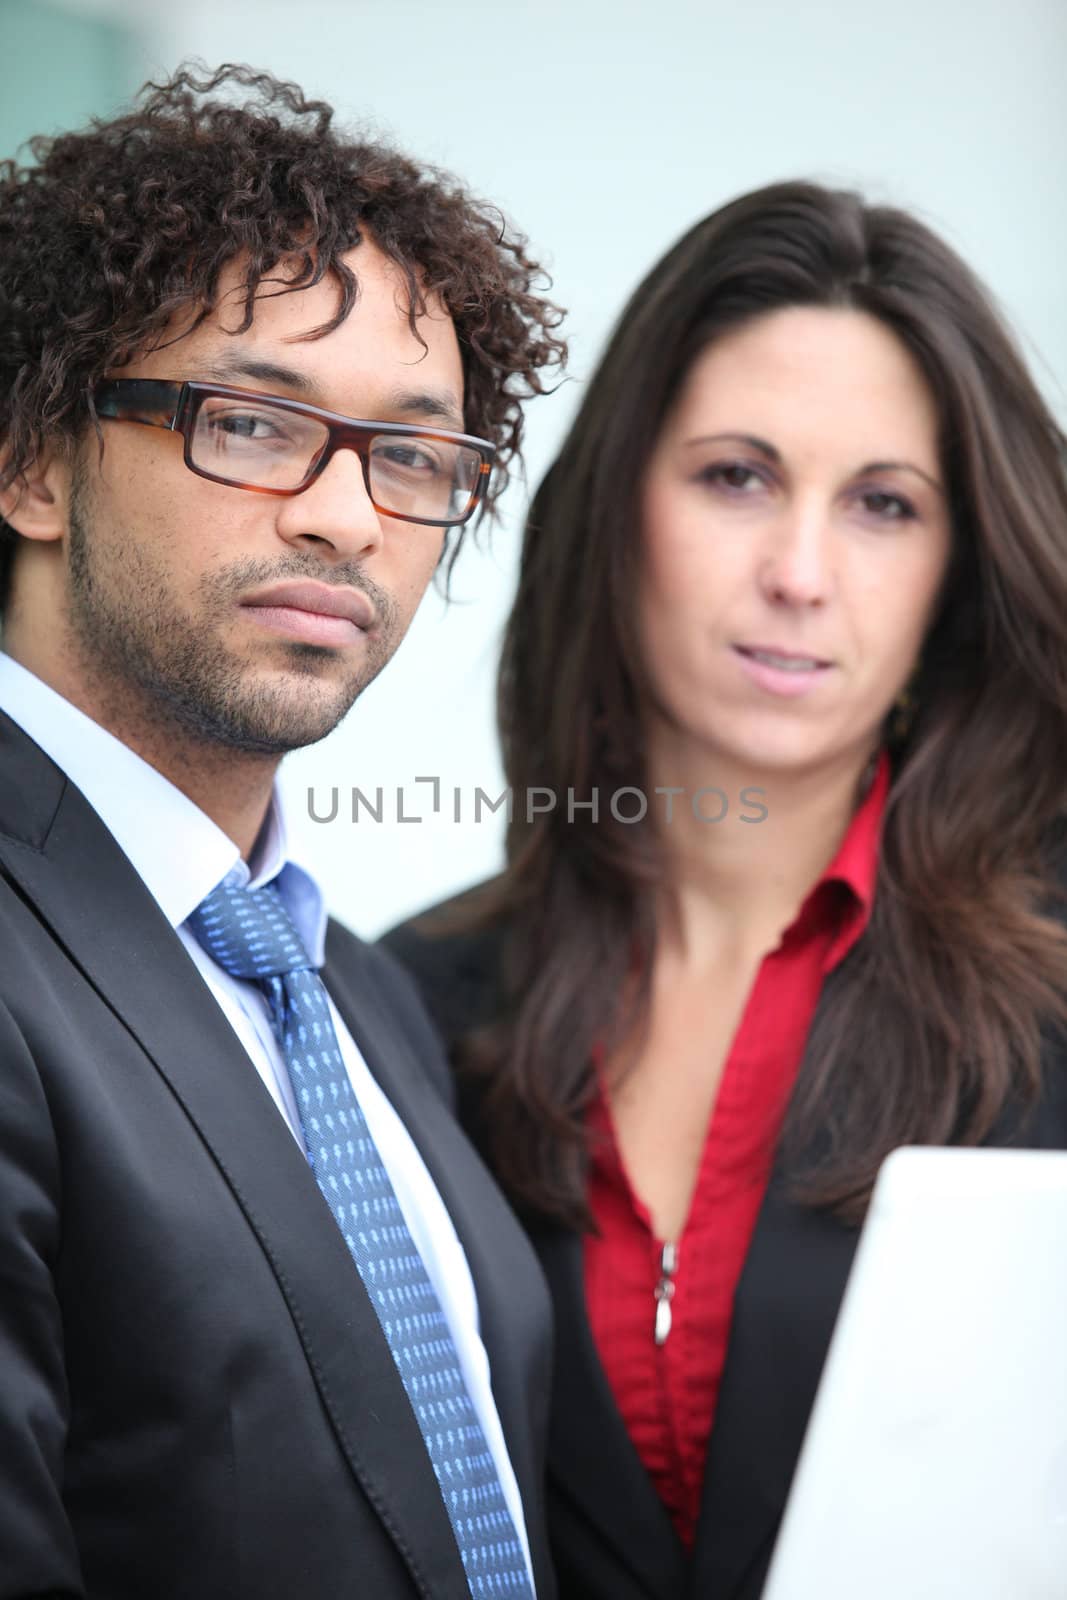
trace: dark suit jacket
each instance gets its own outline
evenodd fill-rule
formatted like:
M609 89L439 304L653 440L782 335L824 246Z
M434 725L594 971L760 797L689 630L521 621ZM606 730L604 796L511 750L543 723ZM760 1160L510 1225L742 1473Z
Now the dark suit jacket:
M581 1237L554 1225L530 1224L530 1235L552 1288L557 1325L556 1374L549 1438L549 1531L562 1600L758 1600L859 1233L828 1216L791 1203L781 1171L775 1171L762 1207L737 1292L726 1361L706 1463L700 1519L692 1558L685 1552L626 1432L598 1357L585 1310ZM491 933L431 937L409 922L385 935L384 944L410 968L449 1048L463 1033L499 1014L498 939ZM1059 1148L1067 1146L1067 1058L1050 1051L1045 1096L1023 1129L1006 1118L1004 1141ZM477 1143L485 1140L477 1097L465 1105L464 1116Z
M0 1595L132 1600L470 1600L461 1562L423 1441L371 1303L302 1155L219 1007L147 889L82 795L10 720L0 715ZM407 1124L449 1210L473 1271L496 1400L526 1509L540 1600L554 1595L542 1523L541 1482L550 1352L549 1302L533 1252L452 1116L447 1066L410 983L388 957L331 924L325 981L365 1058Z

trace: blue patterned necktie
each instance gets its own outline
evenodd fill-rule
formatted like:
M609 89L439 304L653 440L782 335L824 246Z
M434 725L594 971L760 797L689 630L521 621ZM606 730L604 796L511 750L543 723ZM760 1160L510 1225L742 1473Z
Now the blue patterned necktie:
M236 977L257 982L265 993L296 1098L309 1165L347 1244L378 1317L421 1430L442 1493L473 1596L533 1600L524 1553L502 1491L499 1477L464 1379L448 1324L347 1076L333 1025L326 992L274 885L252 890L222 883L188 918L188 927L220 967Z

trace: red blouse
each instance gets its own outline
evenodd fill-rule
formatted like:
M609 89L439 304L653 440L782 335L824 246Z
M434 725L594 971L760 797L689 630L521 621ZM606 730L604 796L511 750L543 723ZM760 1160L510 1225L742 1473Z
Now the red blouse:
M657 1287L664 1279L664 1242L654 1238L649 1212L632 1187L621 1160L608 1101L602 1095L589 1113L595 1137L590 1179L590 1204L599 1232L585 1239L584 1272L588 1312L599 1356L630 1436L683 1541L691 1547L698 1517L705 1460L727 1348L734 1295L771 1170L774 1149L824 978L843 958L867 925L874 890L881 822L889 785L889 762L883 754L873 782L838 851L777 946L763 959L725 1064L673 1273L669 1333L656 1345Z

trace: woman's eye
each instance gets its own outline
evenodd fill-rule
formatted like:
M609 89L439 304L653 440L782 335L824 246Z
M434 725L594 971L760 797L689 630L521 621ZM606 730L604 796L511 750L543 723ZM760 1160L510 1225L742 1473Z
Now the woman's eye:
M741 462L714 463L704 468L700 475L702 481L712 486L721 488L732 493L751 493L763 486L764 478L752 468Z
M914 519L916 515L915 509L909 501L898 495L883 491L870 490L863 493L861 497L864 508L880 520L899 521Z

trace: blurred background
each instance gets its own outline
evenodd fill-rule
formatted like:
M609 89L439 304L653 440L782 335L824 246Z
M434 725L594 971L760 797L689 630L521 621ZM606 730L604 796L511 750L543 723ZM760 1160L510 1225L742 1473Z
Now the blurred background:
M169 72L186 57L263 66L332 102L341 116L459 174L477 193L499 205L549 268L572 345L569 381L529 407L527 465L531 487L549 464L613 320L639 277L681 232L716 205L753 186L796 175L849 184L917 211L954 244L990 285L1021 338L1040 385L1067 425L1067 4L1062 0L730 0L540 0L535 4L464 0L0 0L0 158L33 135L77 126L124 103L146 78ZM527 487L513 484L500 523L460 557L450 606L430 592L400 653L331 737L286 761L282 779L292 803L295 852L322 880L333 912L368 937L430 901L493 872L501 860L503 813L473 819L476 788L496 797L503 788L493 725L494 674L500 634L513 588ZM352 821L351 792L357 787L381 808Z

